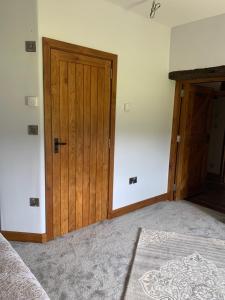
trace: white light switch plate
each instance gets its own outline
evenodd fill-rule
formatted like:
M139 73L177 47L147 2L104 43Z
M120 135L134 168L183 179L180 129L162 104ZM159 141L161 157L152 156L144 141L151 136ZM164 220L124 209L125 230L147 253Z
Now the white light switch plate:
M124 112L130 112L131 110L131 103L125 103L124 106Z
M27 96L26 99L26 105L32 107L38 107L38 97L34 96Z

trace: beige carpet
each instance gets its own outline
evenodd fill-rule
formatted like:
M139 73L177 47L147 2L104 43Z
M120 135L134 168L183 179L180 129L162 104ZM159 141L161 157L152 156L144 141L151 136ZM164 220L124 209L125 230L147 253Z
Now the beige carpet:
M194 236L213 237L225 240L225 226L224 224L225 216L210 210L204 209L198 206L184 201L179 202L162 202L112 220L105 221L74 232L56 240L45 244L17 243L12 243L25 262L31 269L46 291L51 299L56 300L70 299L85 300L118 300L123 299L123 293L125 284L138 237L139 228L146 228L154 230L175 232Z
M225 300L225 241L214 239L209 239L170 232L160 231L154 231L143 229L141 232L131 273L125 299L130 300Z

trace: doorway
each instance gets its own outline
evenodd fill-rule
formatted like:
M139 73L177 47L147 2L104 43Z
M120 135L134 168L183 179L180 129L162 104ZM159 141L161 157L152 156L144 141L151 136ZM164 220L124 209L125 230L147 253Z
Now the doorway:
M183 80L176 82L176 89L174 106L173 129L172 135L169 177L168 191L170 200L188 200L220 211L225 212L225 189L224 178L225 160L224 156L225 130L225 103L225 78L210 78L206 79Z
M45 38L43 38L44 60L44 85L45 107L45 149L46 171L46 228L48 240L105 219L112 210L113 159L114 151L115 112L117 56L112 54Z

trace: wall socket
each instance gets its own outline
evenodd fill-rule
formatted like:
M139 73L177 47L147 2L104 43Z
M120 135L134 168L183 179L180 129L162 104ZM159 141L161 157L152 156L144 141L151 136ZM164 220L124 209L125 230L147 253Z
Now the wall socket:
M129 184L131 185L132 184L136 184L137 182L137 177L132 177L134 178L129 178Z
M25 41L25 48L26 52L36 52L36 41Z
M33 207L39 207L40 205L39 198L30 198L30 206Z

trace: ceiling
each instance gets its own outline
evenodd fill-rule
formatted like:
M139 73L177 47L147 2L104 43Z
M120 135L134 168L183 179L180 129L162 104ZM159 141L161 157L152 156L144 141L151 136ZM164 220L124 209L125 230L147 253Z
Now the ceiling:
M191 22L225 13L225 0L157 0L161 3L161 7L156 14L155 21L171 27ZM107 0L122 7L126 10L135 12L143 16L148 17L151 9L152 4L152 0Z

